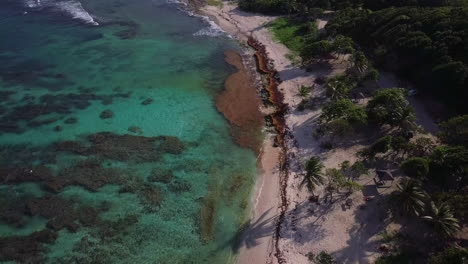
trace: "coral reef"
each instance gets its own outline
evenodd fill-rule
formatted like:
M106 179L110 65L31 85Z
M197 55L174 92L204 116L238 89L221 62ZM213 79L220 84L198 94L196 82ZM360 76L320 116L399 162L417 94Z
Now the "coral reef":
M100 115L98 116L102 119L108 119L113 117L114 115L113 111L112 111L108 109L103 111L102 111Z
M64 120L65 125L66 124L74 124L78 122L78 119L75 117L71 117Z
M143 132L141 128L137 126L130 126L128 129L129 132L137 134L141 134L139 135L143 134Z
M65 151L87 156L92 155L97 155L104 158L122 161L147 162L158 161L163 153L177 154L181 154L186 148L185 144L177 138L169 136L148 137L125 134L126 135L119 135L109 132L102 132L100 133L92 134L87 137L91 144L87 144L76 141L67 141L59 142L54 145L57 151Z
M169 190L172 192L180 193L181 192L186 192L190 191L191 187L191 184L187 181L183 179L179 178L175 178L168 186Z
M144 100L140 103L143 105L148 105L152 103L153 103L154 100L150 98L148 98Z
M43 263L43 258L42 253L45 249L44 243L45 244L54 242L57 238L57 234L55 232L46 229L41 231L35 232L27 236L18 236L0 237L0 261L16 261L20 263Z
M156 168L152 170L151 174L148 178L148 181L153 182L157 182L166 183L164 184L170 183L174 175L173 175L172 171L166 169Z

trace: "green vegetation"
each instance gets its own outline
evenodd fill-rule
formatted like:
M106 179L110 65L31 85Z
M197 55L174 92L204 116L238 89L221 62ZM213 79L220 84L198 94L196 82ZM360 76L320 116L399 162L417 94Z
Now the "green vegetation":
M468 22L466 18L468 14L468 5L464 7L455 7L421 8L413 7L387 8L373 12L365 9L347 9L339 11L326 27L331 34L340 34L352 37L355 41L368 50L376 63L413 82L421 92L431 96L444 103L448 109L465 114L468 108L464 102L468 94L468 65L467 51L468 41L465 36L468 32Z
M468 145L468 115L464 115L462 116L458 116L450 119L445 122L442 122L439 126L441 129L439 136L442 141L448 144L457 145Z
M410 179L403 179L397 186L397 190L393 194L395 203L397 207L401 209L405 213L409 213L418 216L424 211L425 205L424 201L427 199L427 195L422 189L420 182Z
M468 149L463 146L442 146L436 148L430 157L430 164L429 177L438 185L446 189L453 189L460 190L468 186Z
M431 201L430 206L429 215L421 217L428 221L433 227L436 232L445 237L453 237L460 228L459 221L453 215L453 213L448 205L444 204L436 204Z
M343 74L320 79L327 96L319 121L320 125L313 135L317 138L326 137L319 145L325 149L331 149L340 138L358 130L365 133L374 130L373 136L377 138L370 146L361 151L363 162L352 164L343 161L339 169L327 168L324 179L321 162L315 158L310 164L301 186L308 185L312 191L318 184L324 184L330 196L367 171L367 166L374 167L378 164L396 164L407 177L403 177L392 196L392 200L399 210L398 215L417 220L432 228L434 235L426 237L441 242L438 248L431 248L431 252L415 252L410 246L400 247L389 255L380 257L375 263L433 263L461 263L467 259L466 252L453 247L447 247L468 217L468 106L465 102L468 95L468 0L294 0L240 0L240 6L245 10L288 15L272 23L272 29L277 39L301 56L303 67L310 70L315 63L334 63L347 60L347 69ZM415 113L409 102L407 90L399 88L379 89L377 81L380 74L377 68L395 73L400 79L411 82L420 95L434 99L444 107L442 114L453 117L440 124L439 140L421 136L421 128L414 125ZM314 22L318 18L329 20L324 31L318 32ZM371 98L367 103L360 98ZM317 174L308 172L319 172L319 177L311 176ZM322 9L335 11L324 13ZM308 95L305 90L298 94ZM350 190L359 186L348 186ZM313 254L310 261L316 261ZM444 246L448 249L439 252Z
M298 55L302 53L305 47L307 42L316 40L318 36L318 30L315 22L306 22L298 20L293 20L289 18L278 18L269 25L276 39Z
M313 87L301 85L299 88L298 93L299 96L302 97L306 97L310 95L312 88Z
M310 1L262 0L240 0L240 7L246 10L265 13L288 14L301 18L305 21L311 21L322 13L320 8L338 10L326 26L327 35L320 37L313 41L300 41L296 34L293 41L300 44L304 62L335 52L339 54L343 52L352 54L352 61L356 68L361 71L365 69L366 56L359 51L353 52L357 45L361 46L378 66L394 72L415 84L419 91L440 101L449 109L459 113L467 113L468 107L464 102L468 95L468 40L466 36L468 32L468 0L381 0L377 1L369 0L314 0ZM372 67L367 66L370 73L369 77L376 77Z
M350 92L357 86L357 82L352 77L345 75L337 75L326 80L325 87L327 95L328 96L333 100L337 100L346 98L348 97Z
M386 89L381 89L377 91L375 96L371 99L367 105L367 112L370 120L380 125L401 126L406 122L410 122L414 120L413 110L406 98L405 93L403 89L395 88L390 88Z
M367 124L367 115L364 109L354 104L351 100L347 99L342 99L328 104L323 107L321 117L320 115L321 120L328 122L338 119L342 119L347 121L354 126L358 127Z
M454 215L457 219L460 219L460 221L465 222L468 220L468 193L464 192L448 191L450 192L440 192L436 193L432 196L435 202L439 204L444 203L448 205L449 207L453 209Z
M305 168L306 172L303 177L304 177L300 185L301 187L305 185L309 191L313 194L313 192L316 188L318 186L322 184L323 184L325 179L323 174L322 171L324 167L319 158L317 157L311 157L306 163Z
M463 264L467 262L468 260L468 250L463 248L457 247L449 247L443 251L438 253L430 258L429 263L430 264Z
M335 264L337 263L335 259L328 253L324 251L322 251L317 255L316 255L311 252L308 253L307 256L309 260L311 263L320 264Z
M414 263L415 255L413 252L404 251L393 254L379 257L375 262L375 264L412 264Z
M223 6L223 2L220 0L206 0L206 2L208 5L221 7Z
M401 164L401 170L407 175L415 178L422 179L426 177L429 171L429 164L427 159L419 157L414 157L408 159Z

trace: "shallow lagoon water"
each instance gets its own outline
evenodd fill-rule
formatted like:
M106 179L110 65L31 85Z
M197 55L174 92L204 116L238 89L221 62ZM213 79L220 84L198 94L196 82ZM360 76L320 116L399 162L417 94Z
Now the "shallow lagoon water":
M1 175L0 196L3 212L15 213L16 219L2 212L0 224L0 235L3 242L13 238L28 246L37 246L37 253L24 253L13 251L21 261L32 260L42 263L227 263L232 261L237 231L243 222L256 169L254 153L235 144L229 133L229 125L215 107L214 97L223 90L223 82L233 70L224 60L224 50L239 48L229 37L214 37L206 35L209 25L201 18L188 16L178 5L159 0L118 1L114 0L82 1L81 8L89 12L98 26L83 20L86 16L70 13L70 9L53 6L29 7L18 1L11 0L0 4L0 97L1 101L0 154ZM53 239L40 242L23 239L43 230L52 231ZM79 152L72 148L57 148L61 142L72 142L86 146L87 150ZM171 140L156 138L154 148L147 149L140 141L161 136L169 136ZM85 179L93 181L105 177L104 183L93 189ZM46 199L55 199L57 211L43 205ZM115 144L100 144L95 142L97 136L106 140L115 138ZM55 189L50 187L55 179L66 183ZM37 171L46 167L50 172L47 178ZM112 117L102 119L102 111L113 112ZM80 218L93 214L92 222ZM60 226L63 221L73 226Z

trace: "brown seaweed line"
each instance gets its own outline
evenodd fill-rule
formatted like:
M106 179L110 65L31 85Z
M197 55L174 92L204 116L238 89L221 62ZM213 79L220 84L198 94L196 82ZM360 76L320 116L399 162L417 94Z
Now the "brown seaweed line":
M280 82L277 71L273 67L267 53L264 45L252 37L249 37L247 43L251 47L256 51L255 56L257 64L257 70L261 73L267 75L267 83L265 88L269 94L268 99L269 102L276 106L277 110L271 115L275 129L277 133L276 140L277 145L281 147L282 151L280 158L280 195L281 199L280 212L278 219L275 226L274 241L275 251L274 256L276 257L279 264L287 263L280 249L279 240L281 233L281 229L289 203L287 197L287 193L286 189L289 175L288 168L287 147L284 141L285 136L288 132L284 116L288 108L288 105L284 103L284 95L279 91L278 86Z

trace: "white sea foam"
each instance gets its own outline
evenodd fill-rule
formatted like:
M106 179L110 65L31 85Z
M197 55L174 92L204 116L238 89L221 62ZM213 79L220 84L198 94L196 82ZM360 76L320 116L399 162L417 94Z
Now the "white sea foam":
M201 29L193 34L195 36L205 36L216 37L223 36L232 37L223 30L213 21L209 19L209 17L196 14L186 8L179 8L179 10L184 12L191 17L197 17L202 19L208 26ZM167 3L187 6L187 3L179 0L166 0Z
M208 24L208 26L198 31L193 34L195 36L206 36L215 37L222 36L226 36L230 37L224 30L219 27L216 23L205 16L195 15L196 16L202 18L204 22Z
M87 23L95 25L99 25L89 13L83 8L82 4L78 1L66 1L62 2L57 2L56 7L64 11L69 13L73 18L78 19L79 19L86 22Z
M81 20L89 24L95 25L99 25L94 19L83 7L81 3L77 0L67 0L63 1L59 0L25 0L25 5L27 8L34 9L50 8L55 9L61 12L64 12L72 16L72 18Z
M186 6L189 5L185 2L184 2L177 0L166 0L166 3L171 4L177 4Z

